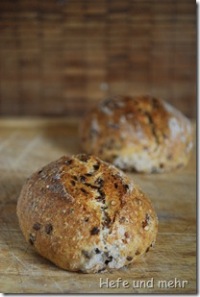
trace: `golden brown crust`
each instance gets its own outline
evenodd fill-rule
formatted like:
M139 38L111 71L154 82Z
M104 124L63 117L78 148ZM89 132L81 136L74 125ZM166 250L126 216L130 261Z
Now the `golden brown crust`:
M81 123L80 128L80 135L82 147L84 151L98 156L104 160L111 162L115 165L122 169L129 170L135 170L141 172L165 172L183 166L187 164L192 146L192 128L188 119L176 109L167 103L159 99L149 96L121 97L120 96L102 102L88 113Z
M51 163L31 176L27 181L22 190L17 205L17 213L22 231L27 241L43 256L62 268L72 271L95 272L122 267L133 262L151 246L155 241L158 223L156 214L149 200L128 177L119 170L95 157L82 154L70 158L65 156L56 161Z

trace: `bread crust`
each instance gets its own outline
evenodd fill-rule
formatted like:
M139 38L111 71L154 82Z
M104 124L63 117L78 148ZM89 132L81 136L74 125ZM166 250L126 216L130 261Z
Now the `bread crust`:
M90 111L83 119L80 126L80 136L82 149L87 153L97 155L102 159L111 163L124 170L150 173L161 172L167 172L185 166L188 162L193 144L192 139L192 126L189 120L179 111L163 100L148 96L137 96L133 97L125 96L120 96L104 101Z
M26 182L22 189L17 205L17 213L21 229L27 242L33 246L38 253L62 268L71 271L81 271L87 273L92 273L120 268L133 262L150 248L155 243L158 227L158 220L150 201L146 196L124 173L113 166L102 161L96 157L83 154L71 157L65 156L49 164L32 175Z

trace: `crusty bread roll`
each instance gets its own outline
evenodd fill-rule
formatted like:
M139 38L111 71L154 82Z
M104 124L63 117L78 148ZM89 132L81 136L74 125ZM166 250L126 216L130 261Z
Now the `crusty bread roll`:
M70 157L65 156L56 161L51 163L32 175L23 186L17 205L17 213L21 229L26 239L36 250L40 254L60 267L70 271L81 271L86 273L103 271L120 268L133 262L141 255L148 251L155 241L158 223L156 214L149 200L126 175L115 167L104 162L96 157L81 154Z
M159 172L166 172L183 166L187 164L192 146L192 127L190 121L179 111L164 101L149 96L119 97L112 99L106 100L101 103L90 111L81 122L80 129L80 135L82 147L85 152L99 156L102 160L109 161L121 169L126 170L150 173Z

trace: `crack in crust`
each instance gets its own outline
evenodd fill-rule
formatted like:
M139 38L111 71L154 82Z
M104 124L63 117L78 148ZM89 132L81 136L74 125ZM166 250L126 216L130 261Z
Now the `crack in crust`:
M154 120L151 113L146 111L144 113L146 117L147 117L151 128L152 134L154 138L157 145L157 149L160 143L159 137L157 135L156 130L156 126L154 122Z

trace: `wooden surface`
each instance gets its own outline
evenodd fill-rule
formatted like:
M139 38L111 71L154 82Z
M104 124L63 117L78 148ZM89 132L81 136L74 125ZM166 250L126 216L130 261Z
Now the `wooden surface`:
M12 119L0 119L0 126L0 292L9 293L111 293L134 293L138 292L149 293L196 293L196 208L195 149L187 169L169 174L158 174L150 175L134 174L130 175L143 189L151 198L159 217L159 231L155 248L148 253L138 262L131 266L109 274L91 274L71 273L58 268L35 253L32 247L26 243L19 228L16 213L16 203L23 183L30 174L40 167L64 154L80 153L77 135L77 121L26 119L22 120ZM100 278L105 281L107 277L111 281L115 281L119 278L128 282L130 288L104 288L100 288ZM159 288L158 281L164 280L175 280L187 281L184 288ZM153 278L155 288L132 288L133 281L151 280Z
M92 104L113 94L125 94L130 95L147 93L167 100L172 103L188 116L195 117L196 85L196 0L190 0L122 0L52 0L48 1L34 0L20 0L16 1L0 0L0 114L7 115L74 115L79 116Z

